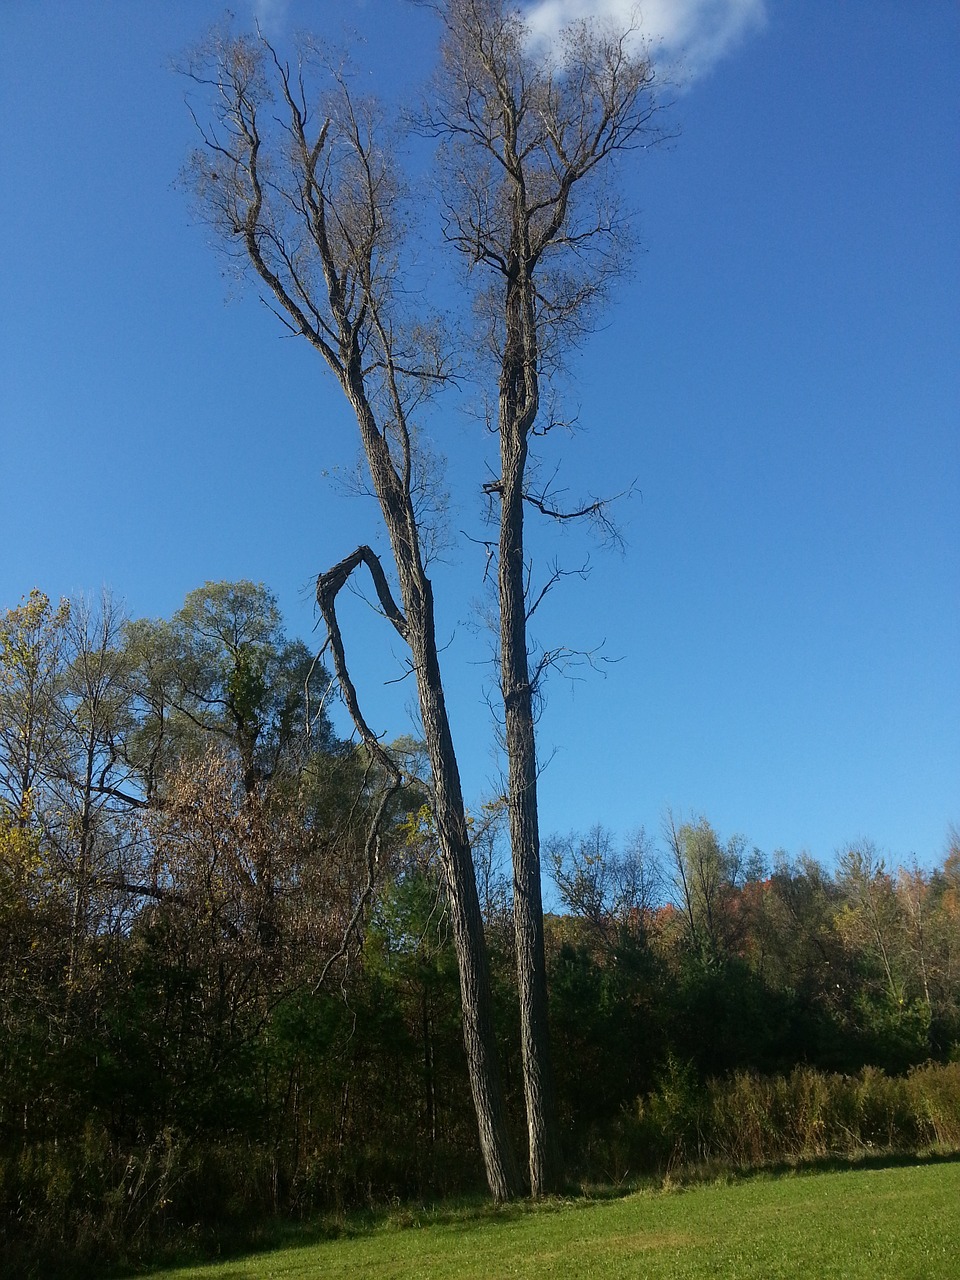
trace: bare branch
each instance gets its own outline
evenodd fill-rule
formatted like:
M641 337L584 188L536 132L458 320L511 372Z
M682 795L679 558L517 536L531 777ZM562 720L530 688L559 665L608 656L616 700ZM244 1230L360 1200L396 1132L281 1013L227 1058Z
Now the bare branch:
M578 569L570 570L562 570L558 563L554 562L551 572L532 604L528 604L525 615L528 622L532 616L550 590L561 580L568 577L578 577L584 581L589 575L589 561Z
M369 546L363 545L332 568L319 576L317 580L317 599L324 621L328 623L331 616L335 620L334 604L336 596L358 566L362 563L366 565L372 577L376 591L385 615L391 622L402 638L409 641L409 629L405 617L393 598L387 579L379 559Z
M390 802L399 791L402 784L400 772L384 751L382 756L391 763L387 774L389 781L383 789L369 824L364 849L367 878L338 946L327 958L313 986L314 993L322 988L333 965L347 954L351 940L358 930L376 886L378 865L380 861L380 846L382 825Z

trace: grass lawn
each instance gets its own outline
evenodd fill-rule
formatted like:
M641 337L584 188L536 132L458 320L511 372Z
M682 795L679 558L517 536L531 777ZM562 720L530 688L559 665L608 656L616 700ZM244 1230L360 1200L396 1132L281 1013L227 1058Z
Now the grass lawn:
M492 1280L502 1277L642 1277L646 1280L722 1277L726 1280L815 1277L820 1280L925 1280L960 1277L960 1161L885 1168L862 1168L780 1176L766 1175L685 1190L646 1192L615 1200L556 1202L530 1210L516 1207L443 1216L427 1212L401 1229L396 1222L359 1234L212 1265L152 1273L168 1280L310 1280L340 1277L473 1277Z

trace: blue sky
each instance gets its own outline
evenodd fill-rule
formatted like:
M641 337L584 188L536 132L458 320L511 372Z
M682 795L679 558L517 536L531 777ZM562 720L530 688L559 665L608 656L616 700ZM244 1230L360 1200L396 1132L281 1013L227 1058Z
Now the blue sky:
M849 841L870 837L893 861L940 859L948 823L960 821L960 101L960 11L951 0L650 0L643 23L688 79L671 112L680 136L670 147L639 157L626 179L643 249L597 334L574 359L567 397L580 414L577 433L548 443L573 492L617 492L636 477L642 495L623 507L624 555L592 545L582 532L535 531L539 563L592 564L589 580L565 582L537 614L539 640L608 654L606 673L553 678L540 728L544 832L606 824L622 837L640 825L656 833L664 809L707 816L725 837L739 831L760 848L829 859ZM277 592L291 631L310 637L312 577L364 541L384 547L375 508L330 479L356 457L353 422L315 358L230 278L174 182L193 139L182 85L168 63L223 13L220 4L4 0L0 13L0 210L6 249L0 265L0 428L4 479L0 512L0 608L37 585L53 596L110 587L134 616L170 614L204 580L251 577ZM474 804L495 785L481 551L463 539L435 569L444 657L466 790ZM257 5L268 32L280 40L299 26L360 32L359 82L402 102L430 70L436 33L430 15L399 0L271 2ZM380 621L357 600L347 615L348 639L371 722L390 736L408 730L412 689L394 683L398 655ZM453 530L483 536L480 487L491 444L455 399L430 421L449 463ZM252 0L233 0L241 26L254 15ZM543 31L557 15L541 4L534 16ZM581 0L554 9L581 13L598 7Z

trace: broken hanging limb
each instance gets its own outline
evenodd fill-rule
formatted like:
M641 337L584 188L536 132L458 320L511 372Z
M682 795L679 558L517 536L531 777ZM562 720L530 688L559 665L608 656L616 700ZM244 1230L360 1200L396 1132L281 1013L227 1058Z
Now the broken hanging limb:
M342 636L336 612L336 597L360 563L365 564L370 572L384 613L404 639L408 640L408 627L405 617L393 598L385 574L378 558L369 546L363 545L317 578L316 599L328 633L328 643L332 653L335 673L349 713L356 729L362 740L390 777L400 778L399 770L365 720L360 709L356 691L347 666Z
M367 724L360 709L355 687L348 671L342 636L336 612L336 596L362 562L370 571L383 611L403 638L407 639L406 619L394 600L381 564L372 549L364 545L317 578L316 599L329 636L320 654L329 646L332 653L334 669L347 708L357 732L369 754L364 786L372 766L379 765L387 780L370 820L364 847L367 878L338 948L326 960L313 989L318 990L323 984L333 964L347 954L351 939L359 926L368 903L374 892L380 858L381 829L390 803L402 786L402 774L396 763Z
M364 846L364 853L367 876L366 881L358 896L354 910L343 932L339 946L326 959L313 987L314 994L322 988L332 967L348 953L351 940L358 929L376 886L379 858L381 826L389 804L402 785L402 776L391 760L394 769L388 774L389 782L381 794L368 828ZM370 759L364 775L364 786L374 762ZM380 748L382 756L390 760Z

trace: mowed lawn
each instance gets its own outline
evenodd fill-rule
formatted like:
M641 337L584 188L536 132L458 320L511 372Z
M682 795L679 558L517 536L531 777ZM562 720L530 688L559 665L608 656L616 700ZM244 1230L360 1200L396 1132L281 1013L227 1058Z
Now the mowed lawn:
M499 1277L641 1277L645 1279L701 1277L741 1278L816 1277L822 1280L926 1280L960 1277L960 1162L749 1178L743 1181L674 1191L641 1193L617 1200L557 1203L530 1210L509 1209L443 1222L425 1220L403 1228L387 1225L367 1233L217 1264L155 1273L172 1280L304 1280L320 1277L475 1277L490 1280Z

